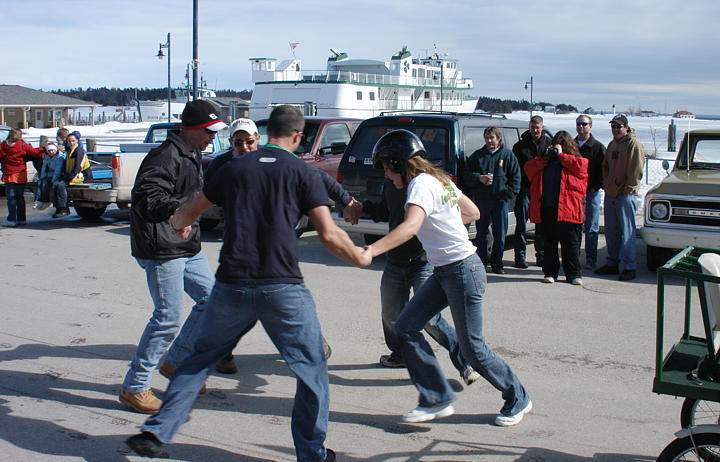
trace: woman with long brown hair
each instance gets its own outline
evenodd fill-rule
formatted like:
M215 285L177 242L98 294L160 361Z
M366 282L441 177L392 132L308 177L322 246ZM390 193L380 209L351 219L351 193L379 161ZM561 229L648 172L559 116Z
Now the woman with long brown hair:
M557 279L560 266L558 248L560 243L563 271L568 282L574 285L582 285L582 272L579 259L579 232L584 220L582 200L586 194L588 174L588 160L580 155L578 145L568 131L559 131L554 136L550 147L541 154L526 162L524 169L531 183L530 192L530 206L529 213L531 221L537 225L544 237L544 247L545 257L542 265L545 283L554 283Z

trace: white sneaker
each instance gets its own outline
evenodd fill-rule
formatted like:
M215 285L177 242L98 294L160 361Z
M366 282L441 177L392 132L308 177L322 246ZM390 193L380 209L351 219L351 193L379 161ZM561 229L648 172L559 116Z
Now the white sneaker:
M13 227L17 226L17 222L15 221L7 221L4 226L7 227Z
M516 414L509 416L502 414L498 415L495 420L495 425L504 427L517 425L521 422L525 414L530 412L532 409L532 403L533 402L529 401L526 407L520 411Z
M481 375L477 372L470 366L468 364L461 374L462 378L466 385L470 385L481 378Z
M438 418L446 417L454 414L454 407L446 404L433 407L421 407L419 406L415 409L405 414L402 418L403 422L417 423L429 421Z
M555 282L555 281L554 277L550 276L545 276L543 280L543 283L548 283L550 284Z
M33 209L38 209L39 207L40 202L39 201L35 201L33 205Z
M583 283L582 278L581 278L577 277L579 278L574 278L569 282L573 285L583 285Z

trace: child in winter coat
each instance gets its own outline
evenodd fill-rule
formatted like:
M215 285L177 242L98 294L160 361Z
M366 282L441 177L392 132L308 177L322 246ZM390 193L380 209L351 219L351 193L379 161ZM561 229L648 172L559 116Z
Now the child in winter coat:
M39 199L34 206L41 211L49 207L51 203L52 187L53 183L60 179L64 170L65 152L59 152L57 144L51 142L46 145L44 159L39 181Z

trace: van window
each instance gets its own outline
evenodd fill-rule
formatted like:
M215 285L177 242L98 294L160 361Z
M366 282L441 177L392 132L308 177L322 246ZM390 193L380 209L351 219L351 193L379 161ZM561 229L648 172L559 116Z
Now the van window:
M486 127L465 127L463 131L463 143L465 156L468 157L474 152L481 148L485 145L484 136L484 131ZM508 149L512 150L513 145L519 141L518 128L501 128L503 136L503 146Z
M517 128L503 128L502 131L504 139L504 147L508 148L508 149L512 150L513 146L519 141L519 133Z
M427 158L432 162L440 167L444 167L448 154L448 129L437 127L430 127L412 126L407 128L416 134L420 139L425 147L427 154ZM372 153L374 147L379 138L385 134L395 129L394 127L366 126L360 132L356 133L357 137L351 149L347 156L348 162L359 164L366 164L371 165Z

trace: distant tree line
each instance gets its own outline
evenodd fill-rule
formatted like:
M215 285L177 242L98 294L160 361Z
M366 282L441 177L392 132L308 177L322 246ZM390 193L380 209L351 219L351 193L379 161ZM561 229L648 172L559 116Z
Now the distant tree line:
M167 96L167 87L161 88L90 88L84 89L80 88L64 90L59 89L52 92L56 94L94 102L106 106L125 106L134 105L137 100L165 100ZM530 103L524 100L520 101L514 100L503 100L496 98L480 97L476 109L487 112L502 113L510 113L514 111L530 111ZM236 97L249 100L252 95L252 91L246 90L241 91L225 89L226 90L214 90L218 97ZM575 106L564 104L555 105L545 102L535 102L534 105L543 109L547 106L555 106L557 111L566 112L578 112Z
M59 89L51 92L59 95L71 97L87 101L91 101L106 106L127 106L134 105L137 100L167 100L167 87L163 88L109 88L103 87L101 88L90 88L84 89L80 88L63 90ZM220 97L237 97L245 99L250 99L252 92L245 90L240 91L232 90L216 90L215 93Z
M477 104L476 109L487 112L500 113L510 113L514 111L530 111L531 107L530 102L524 100L520 101L514 100L503 100L496 98L480 97ZM578 112L575 106L564 104L553 105L552 103L544 102L534 102L534 107L541 107L544 111L547 106L554 106L557 111L564 112Z

